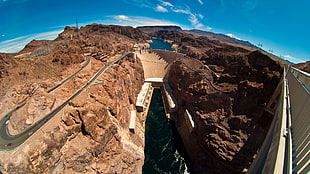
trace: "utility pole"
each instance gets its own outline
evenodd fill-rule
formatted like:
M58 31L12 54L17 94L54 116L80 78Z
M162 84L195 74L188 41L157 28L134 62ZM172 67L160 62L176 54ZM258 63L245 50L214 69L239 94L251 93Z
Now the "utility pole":
M78 39L79 37L79 29L78 22L78 18L76 18L76 22L77 34Z
M76 21L77 35L77 40L76 38L75 42L76 47L78 44L77 41L78 43L79 35L79 29L78 24L78 20L76 17ZM75 47L74 46L76 54L78 53L77 48Z
M100 24L98 24L98 35L100 35L99 28Z
M76 27L78 30L78 19L76 17Z

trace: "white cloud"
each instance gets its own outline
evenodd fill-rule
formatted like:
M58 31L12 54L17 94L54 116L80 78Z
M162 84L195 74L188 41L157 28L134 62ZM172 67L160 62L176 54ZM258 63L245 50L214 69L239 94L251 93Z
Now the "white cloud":
M194 25L200 24L199 23L199 22L196 16L197 15L190 14L189 21Z
M0 52L11 53L17 52L21 50L27 43L31 41L31 39L26 38L24 39L14 39L6 41L0 42Z
M3 44L6 44L21 40L22 40L28 37L29 36L22 36L20 37L19 37L12 39L0 42L1 46Z
M120 0L127 4L133 5L143 8L153 8L154 6L154 2L151 2L154 0Z
M301 63L306 61L304 60L290 56L291 55L284 55L283 57L287 59L292 62L297 63Z
M229 33L225 35L227 35L228 36L232 38L233 38L233 34Z
M201 23L197 23L195 26L195 28L204 28L204 25Z
M148 26L165 25L179 25L179 24L168 21L155 19L153 18L144 17L140 16L127 16L127 18L120 21L115 21L116 17L115 19L116 16L107 16L108 19L99 21L96 21L96 22L108 24L122 25L129 26L137 27L138 26Z
M115 19L122 20L128 20L129 19L128 16L122 15L119 15L115 16Z
M226 35L232 38L234 38L240 40L242 40L238 37L237 37L231 33L230 33L226 34Z
M162 6L158 5L157 6L155 10L159 12L168 12L168 10Z
M176 9L174 9L173 12L177 13L190 14L191 14L190 10Z
M168 1L162 0L157 0L157 3L153 1L147 0L123 0L124 2L137 5L137 6L142 7L149 8L154 10L157 12L169 12L180 13L188 15L188 20L191 24L191 28L203 28L204 26L204 24L200 21L205 17L201 14L197 13L193 13L187 5L185 5L185 8L182 8L182 6L173 4ZM203 0L198 0L199 3L202 4L204 3Z
M49 40L47 39L53 39L57 37L63 30L55 30L57 31L53 31L41 33L35 34L35 39L41 40L45 39Z
M197 28L201 28L205 26L198 20L197 15L193 14L190 14L189 19L189 20L194 27Z
M53 31L41 33L32 34L23 36L8 40L0 42L0 52L12 53L20 51L22 48L32 40L34 39L41 40L48 40L55 39L58 35L58 34L62 32L64 30L55 30L57 31Z
M206 30L212 30L213 28L208 26L207 25Z
M2 33L1 37L5 37L4 33L3 35Z
M174 5L173 6L170 2L159 0L161 2L162 6L166 6L173 7Z
M174 9L173 12L178 13L186 14L189 15L188 19L195 28L201 28L205 26L200 22L198 18L203 19L204 17L204 16L200 14L196 14L192 13L189 9L183 10L185 9Z

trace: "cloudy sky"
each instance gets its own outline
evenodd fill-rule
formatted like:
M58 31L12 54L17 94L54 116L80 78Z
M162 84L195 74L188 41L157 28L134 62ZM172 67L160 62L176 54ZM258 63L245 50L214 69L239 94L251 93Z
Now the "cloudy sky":
M178 25L185 29L199 29L213 32L226 34L229 36L249 41L257 45L262 45L263 49L270 51L284 58L294 62L310 61L310 46L309 42L310 38L309 34L310 30L310 0L298 0L294 1L288 0L114 0L110 1L98 0L20 0L0 0L0 52L16 52L23 48L25 44L33 39L53 39L63 30L64 26L75 26L76 19L78 19L79 26L95 23L137 26L148 25Z

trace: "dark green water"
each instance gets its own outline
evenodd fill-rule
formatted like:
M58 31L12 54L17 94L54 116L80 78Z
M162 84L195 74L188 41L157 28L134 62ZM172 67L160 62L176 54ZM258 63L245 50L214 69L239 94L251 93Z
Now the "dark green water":
M175 174L179 174L188 173L184 158L180 154L177 149L180 149L182 143L174 126L170 121L166 118L161 97L161 93L159 89L155 89L152 98L146 121L145 144L145 159L143 169L143 174L164 174L168 173Z
M160 49L164 50L173 51L171 47L171 44L166 42L161 41L163 40L154 39L151 41L154 41L150 44L150 48L153 49Z

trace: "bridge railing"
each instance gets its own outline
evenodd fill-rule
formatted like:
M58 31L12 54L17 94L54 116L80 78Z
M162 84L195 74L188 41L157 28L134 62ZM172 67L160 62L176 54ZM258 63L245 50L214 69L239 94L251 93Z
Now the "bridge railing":
M310 74L306 72L305 72L293 67L291 67L291 72L298 80L306 90L310 93Z
M289 71L284 70L283 76L275 93L273 99L277 98L273 121L270 127L266 137L255 160L250 167L247 173L251 174L272 173L276 174L289 173L306 173L310 171L310 119L310 96L309 91L305 88L310 79L310 75L294 68L290 68Z
M306 173L310 171L310 94L307 88L307 84L310 84L310 75L294 68L287 76L290 94L289 96L290 100L290 111L292 116L291 119L291 125L290 129L292 134L291 133L292 143L292 173Z

